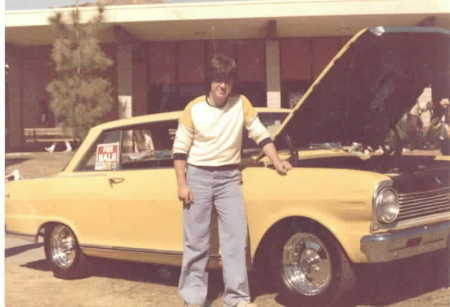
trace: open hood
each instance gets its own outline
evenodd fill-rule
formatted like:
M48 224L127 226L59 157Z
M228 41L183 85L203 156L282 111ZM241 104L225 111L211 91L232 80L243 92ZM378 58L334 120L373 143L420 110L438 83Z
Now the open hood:
M434 102L438 103L441 97L450 97L450 31L437 28L418 27L398 28L375 27L362 30L348 41L317 78L286 119L275 137L275 142L279 148L286 148L286 135L289 135L291 144L297 147L304 147L314 143L337 142L345 145L357 142L375 147L382 144L389 130L393 128L403 114L410 110L425 87L432 85Z

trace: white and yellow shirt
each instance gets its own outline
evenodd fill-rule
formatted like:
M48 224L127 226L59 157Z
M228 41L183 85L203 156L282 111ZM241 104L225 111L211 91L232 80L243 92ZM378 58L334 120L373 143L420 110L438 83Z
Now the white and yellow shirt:
M205 96L200 96L189 103L184 110L180 118L173 147L174 159L185 160L190 164L198 166L214 166L235 165L240 163L243 132L244 125L248 131L249 137L253 139L261 147L272 141L269 133L260 121L255 110L248 99L244 95L238 96L230 96L224 107L217 107L209 104Z

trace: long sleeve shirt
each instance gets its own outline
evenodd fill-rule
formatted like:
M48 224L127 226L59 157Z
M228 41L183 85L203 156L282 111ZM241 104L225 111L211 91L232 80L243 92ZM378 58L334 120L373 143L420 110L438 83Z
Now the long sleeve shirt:
M248 135L261 147L272 141L269 133L258 118L257 113L248 99L244 95L238 96L230 96L223 107L217 107L209 104L205 96L201 96L195 99L188 104L182 113L179 122L173 147L174 159L184 159L190 164L198 166L219 166L239 164L241 160L241 152L243 132L244 126L248 131Z

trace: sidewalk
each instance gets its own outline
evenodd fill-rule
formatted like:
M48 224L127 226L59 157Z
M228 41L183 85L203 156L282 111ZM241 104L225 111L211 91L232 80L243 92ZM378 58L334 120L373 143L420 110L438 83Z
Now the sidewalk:
M5 174L9 174L16 169L19 170L21 176L26 179L46 176L60 172L69 161L73 155L73 152L56 152L52 153L44 152L14 152L5 154Z

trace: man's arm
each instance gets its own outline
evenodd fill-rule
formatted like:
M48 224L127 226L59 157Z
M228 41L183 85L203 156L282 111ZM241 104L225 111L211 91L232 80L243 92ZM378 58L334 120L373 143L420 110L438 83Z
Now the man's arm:
M186 182L186 169L188 153L193 141L193 132L194 132L190 109L192 104L190 102L182 113L180 117L178 127L175 136L173 147L173 153L174 167L176 175L178 191L178 198L185 204L191 203L193 200L192 193Z
M270 143L265 144L262 149L266 156L268 156L278 173L282 174L286 174L292 168L291 164L287 161L285 160L281 160L278 155L277 151L273 142L268 142Z
M276 170L281 174L285 174L292 168L291 164L287 161L279 159L277 151L268 131L258 118L256 110L253 107L250 102L246 97L242 95L241 98L243 99L244 117L245 126L248 132L249 137L255 141L262 149L269 158L273 164Z
M183 203L188 204L192 202L193 200L192 193L186 182L186 160L174 160L174 166L176 175L178 191L178 196L179 200L183 201Z

